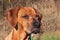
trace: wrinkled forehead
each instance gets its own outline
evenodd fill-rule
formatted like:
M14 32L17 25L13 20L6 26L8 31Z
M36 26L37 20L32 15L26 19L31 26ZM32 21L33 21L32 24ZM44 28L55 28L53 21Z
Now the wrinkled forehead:
M28 8L25 7L23 8L21 8L18 13L19 16L25 15L25 14L33 16L37 14L36 13L34 9L30 7L26 7Z

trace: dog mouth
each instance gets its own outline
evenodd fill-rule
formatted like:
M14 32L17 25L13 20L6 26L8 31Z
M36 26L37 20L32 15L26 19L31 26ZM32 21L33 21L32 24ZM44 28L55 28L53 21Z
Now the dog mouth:
M32 32L32 33L36 34L41 32L37 30L36 30Z
M35 34L40 33L40 30L39 29L35 29L34 31L33 29L31 33Z

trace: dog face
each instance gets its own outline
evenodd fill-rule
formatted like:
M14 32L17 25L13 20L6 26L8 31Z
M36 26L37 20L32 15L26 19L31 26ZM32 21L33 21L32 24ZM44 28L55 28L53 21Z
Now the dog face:
M15 27L17 25L18 25L18 29L16 30L21 30L21 29L26 32L29 33L36 33L40 32L41 21L42 15L33 8L31 7L26 7L18 8L19 7L12 9L11 10L7 12L7 18L9 21L11 25Z

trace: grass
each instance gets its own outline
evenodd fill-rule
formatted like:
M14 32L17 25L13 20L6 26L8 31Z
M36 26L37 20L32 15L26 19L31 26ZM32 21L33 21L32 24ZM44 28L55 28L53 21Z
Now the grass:
M41 35L39 38L33 38L33 40L60 40L60 35L53 33L49 33Z

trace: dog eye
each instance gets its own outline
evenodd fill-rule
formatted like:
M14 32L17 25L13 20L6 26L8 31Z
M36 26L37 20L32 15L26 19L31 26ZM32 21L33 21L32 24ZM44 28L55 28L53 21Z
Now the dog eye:
M41 17L40 19L39 15L36 15L37 19L40 21L41 21Z
M39 17L39 15L36 15L36 17Z
M23 18L28 19L30 17L27 15L22 16Z

